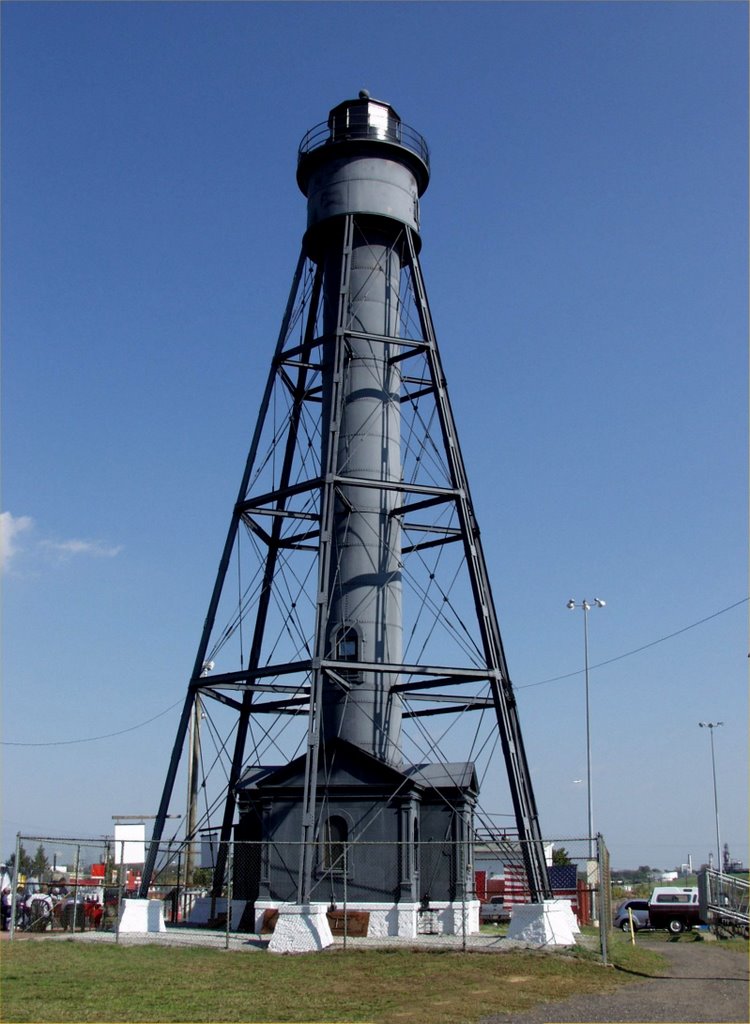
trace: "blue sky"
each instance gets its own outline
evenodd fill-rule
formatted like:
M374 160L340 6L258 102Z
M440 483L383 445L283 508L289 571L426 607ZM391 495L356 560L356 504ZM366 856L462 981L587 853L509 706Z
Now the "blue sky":
M2 7L2 141L4 436L3 528L5 537L3 738L6 744L1 855L10 853L16 832L88 836L111 832L112 815L155 811L222 544L304 229L305 205L293 178L298 141L332 106L366 87L426 136L432 152L432 182L422 201L423 267L483 537L541 818L548 836L582 835L586 824L585 775L582 619L564 608L568 598L604 597L608 606L590 614L591 650L591 672L594 817L619 867L704 861L715 844L710 748L700 720L724 721L715 740L722 839L747 863L746 411L747 407L747 6L739 3L278 3L5 3Z

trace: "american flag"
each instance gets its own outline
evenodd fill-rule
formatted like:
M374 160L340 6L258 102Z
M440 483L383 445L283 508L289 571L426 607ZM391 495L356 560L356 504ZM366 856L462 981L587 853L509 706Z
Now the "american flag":
M525 869L522 863L506 864L504 866L505 887L504 892L504 902L506 906L528 903L530 898ZM576 865L552 865L549 869L550 882L555 898L565 898L571 900L573 912L577 914L577 874Z

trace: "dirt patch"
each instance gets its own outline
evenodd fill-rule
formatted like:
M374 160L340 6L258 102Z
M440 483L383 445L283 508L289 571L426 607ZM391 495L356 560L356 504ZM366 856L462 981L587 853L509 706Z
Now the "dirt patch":
M651 1024L748 1024L748 954L722 949L720 944L695 942L653 943L643 940L642 944L656 950L667 958L669 969L667 975L662 978L633 976L633 982L609 994L574 996L563 1001L549 1002L512 1017L513 1024L579 1024L586 1021L607 1024L634 1022ZM511 1018L505 1013L482 1018L482 1024L508 1024Z

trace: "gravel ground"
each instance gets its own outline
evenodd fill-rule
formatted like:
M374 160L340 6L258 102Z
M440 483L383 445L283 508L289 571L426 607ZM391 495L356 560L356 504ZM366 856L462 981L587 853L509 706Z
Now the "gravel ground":
M256 952L267 947L269 936L246 933L231 932L227 942L225 933L202 928L168 928L166 932L124 932L118 937L112 932L89 931L72 933L62 931L34 933L15 931L15 941L33 942L42 939L95 943L119 944L125 946L157 945L162 946L200 946L213 949L230 949L243 952ZM349 939L334 938L332 949L373 949L392 948L400 946L410 949L454 949L459 953L462 947L461 938L454 935L420 935L415 938L380 937ZM523 949L538 949L538 945L531 945L527 942L517 942L502 935L466 935L466 949L472 952L505 953ZM0 941L8 938L8 932L0 932Z
M16 941L34 941L38 939L68 940L85 943L132 945L159 945L177 947L193 946L249 952L263 950L268 946L269 935L230 932L228 942L226 933L207 929L180 927L152 933L123 933L117 938L114 932L92 930L73 933L62 930L37 934L19 931L15 935ZM423 935L409 938L384 937L348 938L346 944L347 949L385 948L393 949L399 947L425 950L448 949L460 952L462 948L461 936ZM472 952L503 953L527 949L538 949L539 945L508 939L505 935L482 934L466 935L466 949ZM337 936L331 949L342 949L345 945L343 938ZM592 938L586 943L597 949L596 940ZM0 933L0 939L7 937L8 933Z
M560 1002L545 1004L523 1014L513 1016L495 1015L484 1019L483 1024L596 1024L619 1024L623 1022L686 1024L723 1024L728 1021L746 1024L750 1019L748 984L748 956L742 953L719 948L716 943L676 942L652 942L638 940L664 955L669 962L668 977L636 980L611 994L574 997Z

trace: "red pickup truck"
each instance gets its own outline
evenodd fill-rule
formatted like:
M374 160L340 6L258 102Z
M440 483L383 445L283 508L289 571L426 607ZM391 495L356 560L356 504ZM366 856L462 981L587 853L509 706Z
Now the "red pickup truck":
M665 929L676 935L701 923L697 887L655 887L648 902L650 925L656 929Z

